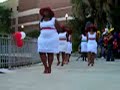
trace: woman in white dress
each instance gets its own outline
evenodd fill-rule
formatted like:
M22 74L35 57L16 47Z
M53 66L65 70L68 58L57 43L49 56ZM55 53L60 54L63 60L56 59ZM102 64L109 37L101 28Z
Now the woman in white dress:
M87 55L87 36L85 31L84 31L81 36L81 52L83 60L84 61L86 61Z
M60 55L62 55L62 62L61 66L63 66L66 62L66 58L67 44L67 33L64 27L62 27L63 32L60 32L59 35L59 53L57 55L57 59L58 61L57 66L59 66L60 62Z
M69 63L71 54L72 52L72 30L68 29L67 33L68 33L67 41L67 45L66 58L66 62Z
M58 53L59 50L58 49L59 43L58 45L59 41L58 32L59 31L61 30L59 25L57 21L54 17L54 14L52 10L48 7L46 8L44 8L40 9L40 14L42 17L42 19L41 19L39 27L40 27L40 36L38 38L38 51L40 55L41 60L44 66L44 70L45 68L44 73L46 74L51 73L51 67L53 62L54 54L54 53Z
M91 66L89 65L93 66L94 64L95 55L97 54L97 36L96 32L97 30L95 26L93 25L92 24L89 28L89 29L87 37L88 41L87 45L88 59L88 66Z

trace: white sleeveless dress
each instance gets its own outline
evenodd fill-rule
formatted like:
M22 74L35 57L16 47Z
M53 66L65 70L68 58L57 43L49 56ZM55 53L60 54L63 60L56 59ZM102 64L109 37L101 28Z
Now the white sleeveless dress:
M58 53L59 52L58 48L59 44L59 40L58 33L55 27L55 18L53 18L49 21L44 21L40 22L40 27L43 28L40 33L39 37L38 38L38 52L45 53ZM50 27L52 29L49 29ZM49 28L47 28L48 26ZM45 29L46 28L48 29Z
M71 54L72 50L72 44L71 39L71 35L69 35L67 45L67 49L66 53L69 54Z
M81 45L81 52L87 52L87 36L84 36L82 33Z
M87 48L87 52L91 52L97 54L97 48L96 35L96 31L94 34L90 34L88 31L88 39Z
M66 34L68 33L65 32L63 33L59 33L59 52L65 52L66 54L67 48L67 39Z

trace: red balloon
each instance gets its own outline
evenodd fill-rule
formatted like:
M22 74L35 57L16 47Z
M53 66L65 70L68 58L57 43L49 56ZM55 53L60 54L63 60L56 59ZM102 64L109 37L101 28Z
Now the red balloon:
M18 41L17 40L16 44L18 47L22 47L24 44L22 39Z
M22 37L21 32L15 32L13 35L15 42L17 46L18 47L22 47L24 44L22 39L20 38Z
M21 38L22 36L20 32L15 32L14 37L15 41L17 41L21 40Z

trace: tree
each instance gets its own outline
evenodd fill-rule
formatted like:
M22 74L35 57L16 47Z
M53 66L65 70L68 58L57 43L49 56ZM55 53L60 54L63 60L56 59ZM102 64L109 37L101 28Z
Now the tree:
M81 22L85 21L90 20L91 17L91 22L92 22L98 25L99 28L102 28L100 27L102 23L102 27L103 26L107 23L107 15L109 11L109 8L107 0L71 0L71 1L73 5L73 15L79 19L83 21Z
M40 33L41 32L37 30L33 30L32 32L27 33L27 36L33 38L38 38L38 37Z
M110 15L113 27L115 28L115 30L120 32L120 22L119 24L120 16L120 10L119 12L120 8L120 5L119 7L120 1L116 3L118 4L117 5L113 5L109 6L112 8L110 8L111 10Z
M0 6L0 33L10 33L11 20L11 16L12 12L11 10L3 6Z

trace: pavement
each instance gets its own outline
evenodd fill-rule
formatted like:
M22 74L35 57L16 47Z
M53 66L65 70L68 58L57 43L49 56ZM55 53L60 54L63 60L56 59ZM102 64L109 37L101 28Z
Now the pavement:
M69 64L64 66L65 67L57 66L56 67L56 62L55 60L52 69L53 69L52 74L43 74L43 65L41 64L34 65L29 67L24 67L15 69L8 72L4 74L0 74L0 90L120 90L120 61L118 60L117 60L114 62L107 62L103 59L97 59L95 62L95 66L93 67L88 67L86 62L80 61L82 60L76 61L77 56L72 56L71 60Z

